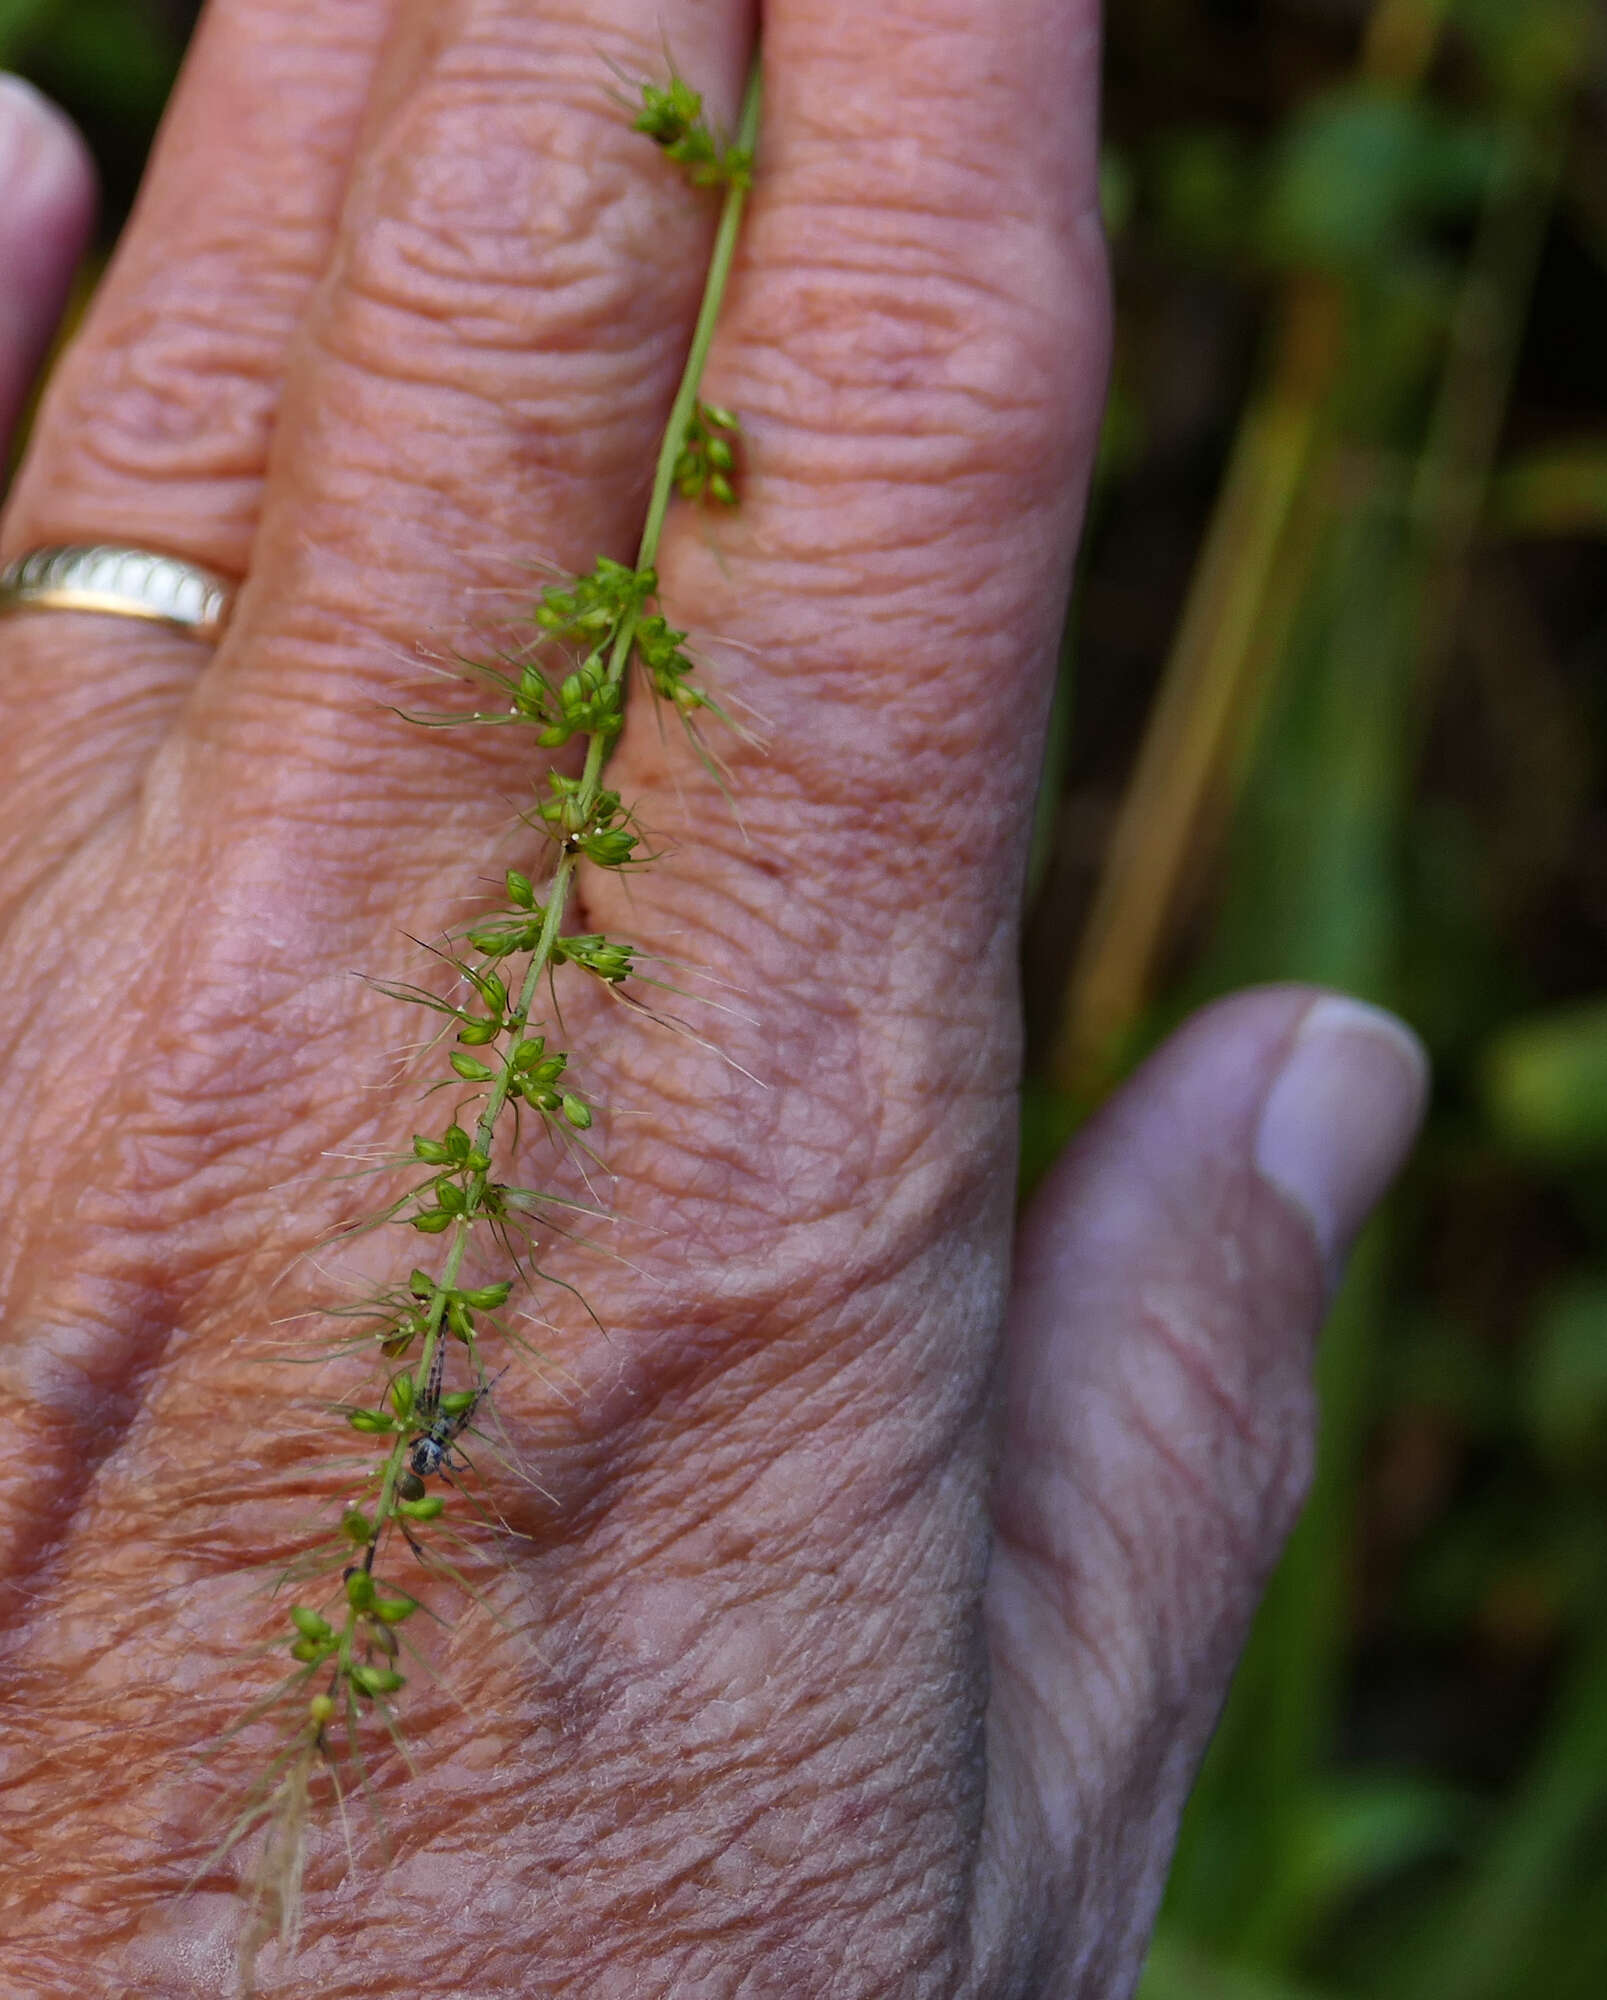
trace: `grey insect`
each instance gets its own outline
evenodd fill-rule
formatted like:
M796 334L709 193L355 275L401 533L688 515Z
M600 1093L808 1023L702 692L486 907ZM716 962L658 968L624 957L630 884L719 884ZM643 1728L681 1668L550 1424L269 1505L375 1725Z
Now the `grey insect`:
M453 1463L451 1449L455 1440L471 1423L478 1404L485 1391L483 1384L469 1405L460 1411L450 1413L439 1410L427 1430L414 1439L410 1447L408 1463L415 1476L423 1481L435 1476Z
M441 1408L441 1388L445 1350L444 1341L437 1351L420 1409L420 1415L433 1413L428 1428L413 1440L409 1449L408 1463L412 1473L420 1482L436 1476L452 1465L452 1444L471 1424L480 1402L491 1385L482 1379L467 1404L449 1411Z

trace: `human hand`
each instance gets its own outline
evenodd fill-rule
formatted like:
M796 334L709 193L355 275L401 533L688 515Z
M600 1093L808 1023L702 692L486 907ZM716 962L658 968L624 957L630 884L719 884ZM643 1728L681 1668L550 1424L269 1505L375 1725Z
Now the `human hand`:
M766 10L767 111L759 180L708 386L750 439L741 512L675 516L660 564L667 608L708 639L720 690L764 717L767 748L724 744L739 818L682 743L638 716L610 776L673 852L637 886L588 878L586 909L724 988L713 1051L581 994L564 1002L618 1186L606 1257L558 1243L543 1261L588 1297L543 1337L564 1394L519 1368L497 1387L500 1416L548 1491L495 1594L506 1626L464 1613L407 1717L416 1772L376 1770L392 1855L355 1808L356 1874L332 1835L312 1855L301 1955L259 1967L264 1991L369 1994L1108 1996L1134 1982L1179 1809L1259 1588L1297 1504L1310 1447L1308 1352L1332 1266L1407 1145L1422 1095L1420 1059L1383 1018L1289 988L1244 996L1197 1019L1089 1128L1039 1196L1009 1294L1019 880L1051 659L1102 389L1107 311L1095 199L1095 26L1087 4L863 6L784 0ZM417 1096L387 1083L405 1024L351 972L396 980L518 851L508 824L532 774L517 732L410 732L389 706L418 702L418 650L481 649L521 561L627 553L696 297L709 218L608 103L604 63L656 75L665 51L729 116L748 55L745 9L617 0L558 16L492 0L231 0L205 21L133 227L47 405L4 524L4 551L115 536L246 576L218 653L115 620L29 613L0 628L10 726L0 748L0 979L8 1059L0 1560L9 1855L0 1949L17 1992L224 1992L236 1918L223 1867L178 1893L215 1838L216 1779L188 1761L260 1692L250 1646L272 1629L240 1579L294 1552L297 1524L342 1478L273 1322L321 1296L313 1253L362 1202L328 1160L406 1145Z

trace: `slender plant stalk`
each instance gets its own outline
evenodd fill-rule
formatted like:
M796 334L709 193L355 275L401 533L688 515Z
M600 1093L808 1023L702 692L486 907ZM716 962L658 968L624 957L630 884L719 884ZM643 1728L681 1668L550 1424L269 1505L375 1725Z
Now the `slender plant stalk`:
M534 1114L555 1139L590 1128L592 1108L567 1082L569 1053L550 1047L534 1017L542 990L566 964L616 990L635 977L635 947L620 939L566 933L564 923L580 862L613 869L643 866L631 813L603 781L608 754L623 725L626 683L633 662L695 737L698 712L723 713L697 682L683 640L657 609L656 557L673 497L733 505L737 419L698 395L738 243L761 107L756 64L733 141L724 144L706 124L700 98L679 78L643 88L634 128L659 145L695 187L719 190L721 208L698 320L661 444L634 567L601 556L590 572L544 590L533 609L534 641L510 661L465 669L504 705L418 719L435 725L525 725L548 751L582 736L587 748L578 778L547 769L526 822L557 847L541 900L529 875L508 870L506 906L468 929L441 954L458 981L448 997L415 986L382 989L440 1015L458 1042L449 1065L479 1108L467 1127L456 1113L440 1133L415 1135L411 1159L428 1172L377 1218L441 1240L441 1259L351 1310L366 1324L357 1342L382 1359L387 1376L373 1404L345 1405L338 1414L383 1451L331 1540L288 1568L291 1579L340 1575L333 1603L291 1606L289 1649L296 1670L251 1713L299 1700L299 1721L222 1844L225 1850L266 1820L267 1846L253 1886L246 1966L272 1929L293 1940L311 1779L321 1768L340 1800L343 1769L366 1787L368 1769L361 1738L371 1715L400 1743L394 1699L406 1686L397 1631L418 1607L415 1598L378 1576L398 1535L427 1569L457 1578L427 1539L447 1500L432 1483L460 1469L454 1455L492 1389L481 1342L520 1344L498 1316L517 1285L532 1275L526 1253L549 1198L501 1179L507 1117ZM489 1282L465 1283L477 1231L504 1253L504 1274ZM468 1382L448 1387L454 1345L466 1354Z
M1240 722L1255 697L1254 678L1269 666L1267 603L1279 582L1288 531L1310 463L1337 342L1330 289L1309 280L1292 287L1269 388L1246 413L1130 784L1123 801L1068 985L1060 1030L1050 1061L1055 1085L1079 1098L1095 1094L1120 1065L1124 1038L1147 999L1178 880L1198 840L1201 818L1239 749Z

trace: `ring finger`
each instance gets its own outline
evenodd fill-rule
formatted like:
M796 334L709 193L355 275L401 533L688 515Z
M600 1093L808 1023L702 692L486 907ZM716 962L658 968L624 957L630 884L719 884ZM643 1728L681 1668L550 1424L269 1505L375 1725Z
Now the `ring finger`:
M287 353L327 259L342 196L394 0L214 0L197 34L133 220L84 325L44 398L28 455L0 526L0 552L5 558L54 542L116 542L155 548L238 576L248 565ZM7 621L2 642L8 728L0 737L0 905L12 903L128 796L135 776L207 656L196 642L95 616L24 613Z

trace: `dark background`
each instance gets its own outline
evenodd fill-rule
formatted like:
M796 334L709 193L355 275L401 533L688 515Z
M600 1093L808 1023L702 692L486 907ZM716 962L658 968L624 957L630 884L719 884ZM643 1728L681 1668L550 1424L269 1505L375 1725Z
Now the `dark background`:
M1119 354L1042 800L1025 968L1033 1050L1023 1170L1029 1181L1087 1108L1188 1005L1248 979L1322 978L1400 1009L1429 1041L1439 1076L1427 1141L1396 1200L1365 1241L1324 1346L1325 1436L1318 1490L1269 1600L1187 1825L1144 2000L1601 2000L1607 1973L1607 559L1607 24L1590 0L1120 0L1109 26L1106 196L1119 288ZM0 61L31 76L77 115L102 162L108 245L125 212L194 10L180 0L0 0Z

